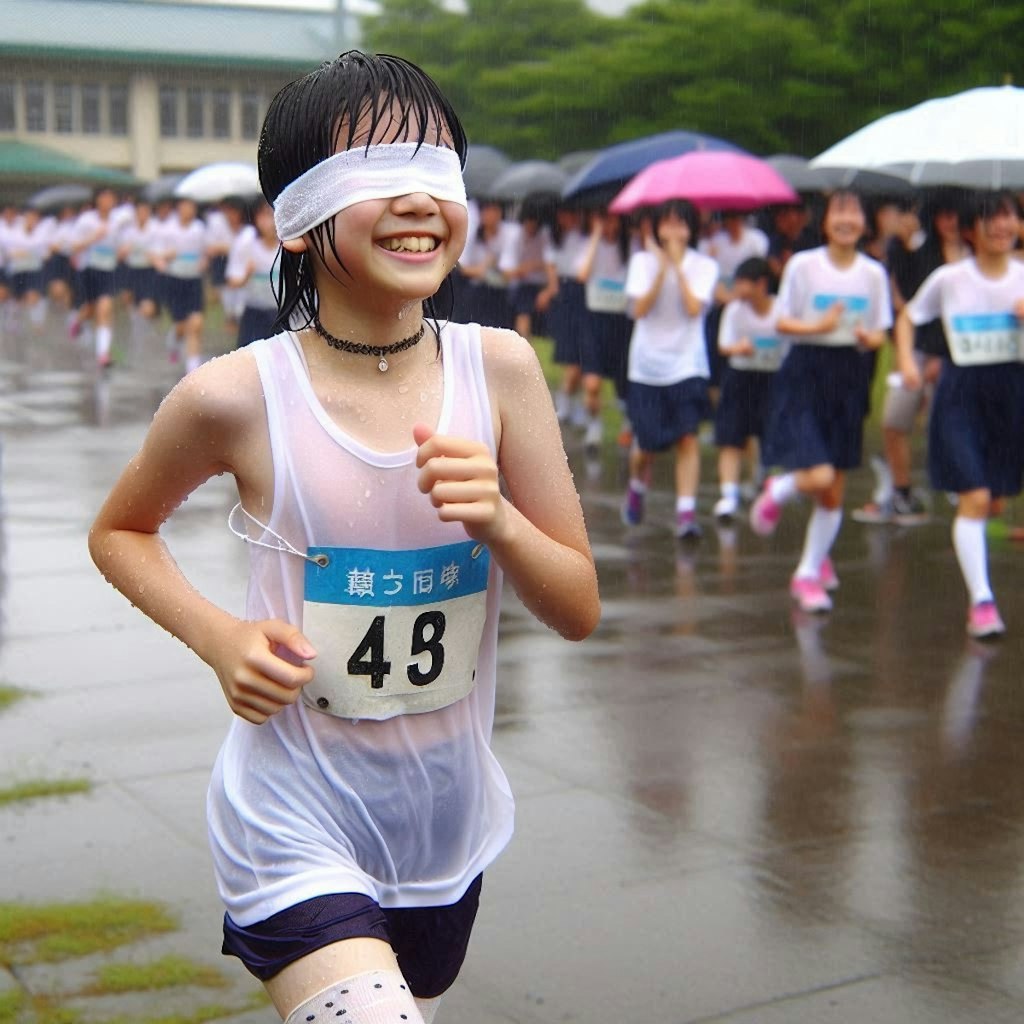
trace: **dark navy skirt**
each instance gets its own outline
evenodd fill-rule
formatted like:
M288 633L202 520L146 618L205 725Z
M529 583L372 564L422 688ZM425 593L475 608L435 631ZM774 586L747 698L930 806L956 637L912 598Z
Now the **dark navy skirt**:
M775 374L772 372L741 370L726 365L721 380L721 391L715 418L715 444L720 447L743 447L749 437L763 438L769 418Z
M618 397L625 397L627 386L627 372L630 340L634 323L624 314L595 312L587 310L588 326L581 338L581 349L580 356L582 369L585 374L594 374L613 381Z
M629 381L627 404L629 416L637 446L644 452L660 452L671 448L684 437L698 433L700 422L709 417L708 379L701 377L693 377L671 385L656 386Z
M589 328L589 315L585 305L585 288L583 284L573 279L563 278L559 280L559 290L552 302L548 312L548 328L554 340L553 362L560 365L580 365L583 335Z
M862 462L863 421L866 407L867 378L862 353L852 346L832 347L809 344L795 344L775 375L772 404L766 438L774 464L793 470L828 464L841 471L857 468Z
M944 364L935 395L929 426L929 475L934 488L959 494L978 489L988 489L994 497L1012 496L1020 493L1024 468L1024 364L1014 363L961 367L947 360Z

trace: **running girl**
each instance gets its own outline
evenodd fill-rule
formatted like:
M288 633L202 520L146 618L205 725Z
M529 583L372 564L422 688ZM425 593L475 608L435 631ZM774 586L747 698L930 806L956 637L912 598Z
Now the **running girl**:
M626 284L635 323L629 347L628 407L635 438L630 455L629 483L621 515L628 526L642 522L648 481L654 454L674 447L676 496L675 534L679 538L697 537L701 533L696 520L696 498L700 470L697 432L701 421L709 415L708 384L709 370L703 329L705 313L711 301L719 272L714 260L697 252L698 214L691 204L676 200L656 209L644 226L644 250L631 256Z
M770 476L750 511L751 527L762 536L775 531L783 506L803 493L814 501L801 559L790 584L791 595L804 612L825 612L833 606L827 591L839 585L828 556L841 524L846 471L860 466L867 383L862 351L880 348L891 324L891 305L885 267L856 249L865 229L865 214L857 194L838 190L828 198L823 225L826 246L792 255L783 273L778 298L777 330L795 341L776 376L768 438L773 460L790 470L782 476Z
M974 249L974 257L940 267L927 278L898 319L894 335L905 388L916 392L922 387L922 373L914 351L914 327L941 317L949 347L936 391L929 429L929 471L934 489L959 494L952 541L969 596L967 632L975 638L996 637L1005 631L989 582L985 528L988 516L1000 513L1004 497L1019 494L1024 470L1024 367L1022 363L1021 326L1024 316L1024 265L1012 257L1020 226L1019 209L1011 193L984 194L964 213L962 224Z
M280 333L208 363L182 381L158 411L142 449L115 486L91 534L91 550L103 572L125 595L211 665L236 715L214 769L207 806L215 868L227 909L224 946L262 980L285 1021L429 1021L461 965L477 905L481 873L503 849L512 831L512 797L490 747L495 695L495 650L502 572L535 615L568 638L581 639L594 629L600 611L594 565L545 380L530 343L508 332L438 320L424 310L459 258L466 237L465 135L449 103L421 70L397 58L349 52L282 90L270 106L259 144L260 181L283 239ZM251 575L246 619L239 619L197 595L172 561L158 533L163 520L204 480L224 471L234 474L240 498L231 523L250 542Z

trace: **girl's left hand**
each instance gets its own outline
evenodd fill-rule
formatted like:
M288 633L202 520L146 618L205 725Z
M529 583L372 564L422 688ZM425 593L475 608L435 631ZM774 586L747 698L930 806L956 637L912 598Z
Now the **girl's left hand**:
M429 496L442 522L461 522L470 538L489 545L500 537L507 526L505 505L500 491L498 467L489 449L484 443L435 433L426 424L416 424L413 429L413 437L419 449L416 462L421 471L418 480L419 490Z

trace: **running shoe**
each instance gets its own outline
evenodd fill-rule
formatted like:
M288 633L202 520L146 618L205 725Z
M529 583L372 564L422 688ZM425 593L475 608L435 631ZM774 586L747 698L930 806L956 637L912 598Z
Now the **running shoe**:
M716 503L713 509L713 513L716 519L727 520L731 520L737 515L739 507L737 499L731 496L722 496Z
M587 423L584 439L584 446L587 448L596 449L600 448L603 438L603 424L599 417L595 417Z
M826 556L821 565L819 572L818 580L822 587L826 591L836 591L839 587L839 580L830 557Z
M994 601L986 600L972 606L969 611L967 625L967 631L970 636L976 639L995 638L1005 633L1005 627Z
M697 522L695 512L691 510L689 511L680 511L676 513L675 536L679 539L698 539L702 534L701 528Z
M832 607L832 602L819 580L807 577L792 577L790 584L790 594L803 612L816 613L829 611Z
M765 482L761 492L751 507L750 512L750 524L754 532L762 536L767 536L773 533L777 526L782 513L782 506L772 498L770 487L773 478L769 477Z
M880 502L871 501L852 511L852 518L857 522L869 524L885 524L893 521L893 506L891 501Z
M644 516L645 494L629 485L621 509L621 517L624 524L630 526L635 526L642 523Z
M892 518L895 523L902 526L908 526L921 525L927 523L929 519L929 512L918 496L912 494L908 497L896 492L892 500Z

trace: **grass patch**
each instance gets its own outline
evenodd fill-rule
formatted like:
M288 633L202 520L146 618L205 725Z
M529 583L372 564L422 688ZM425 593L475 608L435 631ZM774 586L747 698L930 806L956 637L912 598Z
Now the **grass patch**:
M4 684L0 684L0 711L5 710L18 701L29 695L28 692L20 688Z
M96 981L84 991L91 995L161 990L182 986L196 986L210 988L221 988L227 984L227 977L214 967L178 956L169 955L148 963L116 963L103 966L96 973Z
M91 780L79 779L27 780L10 787L0 788L0 807L14 803L56 796L64 796L91 791L92 785Z
M147 937L176 930L178 921L163 907L154 903L105 898L83 903L43 904L0 903L0 962L4 965L51 962L112 950Z

